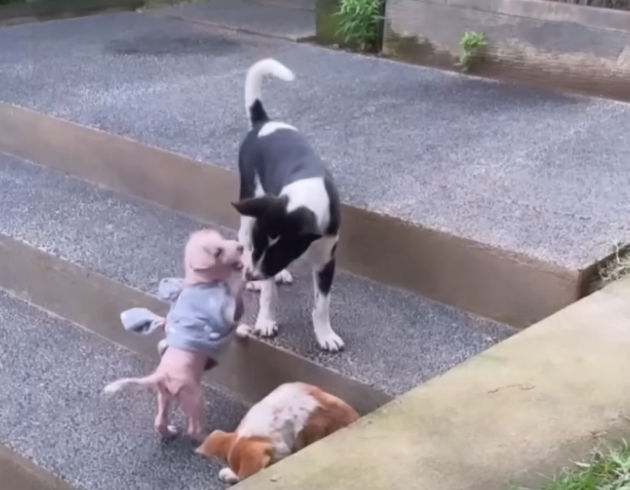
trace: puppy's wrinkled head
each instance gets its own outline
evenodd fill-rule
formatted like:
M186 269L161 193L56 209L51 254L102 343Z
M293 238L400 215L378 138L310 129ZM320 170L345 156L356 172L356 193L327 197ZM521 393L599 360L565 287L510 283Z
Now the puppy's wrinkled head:
M205 229L191 234L185 248L185 283L190 284L218 281L226 281L233 273L242 270L243 246L234 240L228 240L215 230Z
M247 264L246 276L248 280L261 280L275 276L303 254L314 241L322 237L315 214L305 207L299 207L289 212L287 209L288 201L286 197L263 196L244 200L232 204L241 216L249 217L255 219L252 231L252 246L251 263Z

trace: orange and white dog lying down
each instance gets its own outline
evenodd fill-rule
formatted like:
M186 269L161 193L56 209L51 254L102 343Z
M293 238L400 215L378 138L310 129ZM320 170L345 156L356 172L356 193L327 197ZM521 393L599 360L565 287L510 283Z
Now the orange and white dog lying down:
M241 422L235 432L228 433L218 430L213 431L195 451L207 457L218 457L229 465L219 472L219 478L226 483L236 483L247 478L282 459L354 422L359 419L358 413L344 401L309 384L296 382L281 385L250 409Z

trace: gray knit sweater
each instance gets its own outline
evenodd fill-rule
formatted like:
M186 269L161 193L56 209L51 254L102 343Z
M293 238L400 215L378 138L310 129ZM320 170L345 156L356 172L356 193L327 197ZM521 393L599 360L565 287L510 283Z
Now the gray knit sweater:
M166 341L168 346L201 353L214 359L228 343L232 340L236 325L233 321L236 302L230 294L227 284L199 284L188 286L182 286L182 279L174 278L161 279L158 291L158 298L171 302L171 307L166 317L167 330ZM149 334L159 328L164 319L145 308L132 308L121 313L121 320L125 329L142 334Z

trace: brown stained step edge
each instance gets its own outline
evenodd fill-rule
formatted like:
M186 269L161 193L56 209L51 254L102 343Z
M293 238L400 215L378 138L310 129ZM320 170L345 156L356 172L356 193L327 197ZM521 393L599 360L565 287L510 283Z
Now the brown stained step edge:
M160 335L140 336L130 334L122 328L119 318L120 312L131 307L145 307L159 314L165 314L168 306L156 298L113 281L99 274L92 272L9 237L0 234L0 288L21 299L68 320L116 344L157 360L158 356L156 346ZM391 400L391 396L289 352L269 345L255 338L234 341L217 367L208 373L208 382L222 386L249 403L256 403L283 382L300 381L315 384L347 401L363 415L372 411Z
M1 486L2 490L75 490L72 486L48 472L44 470L31 461L21 456L4 445L0 445L0 477L2 482Z
M117 11L129 11L138 9L144 5L144 0L50 0L37 3L16 3L0 6L0 26L15 25L25 23L57 19L78 17L98 13Z
M407 223L393 218L344 204L342 233L338 251L339 267L377 282L408 290L518 328L524 328L548 316L578 299L582 288L579 273L490 247L473 241ZM205 222L210 222L231 228L237 228L239 218L230 203L237 195L237 176L230 171L206 164L120 136L110 134L12 105L0 103L0 151L65 172L120 193L131 195Z

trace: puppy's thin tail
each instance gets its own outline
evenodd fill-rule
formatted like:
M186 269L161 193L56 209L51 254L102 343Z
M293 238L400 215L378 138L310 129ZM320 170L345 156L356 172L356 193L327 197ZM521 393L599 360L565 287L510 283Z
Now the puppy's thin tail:
M295 77L291 70L281 63L273 59L269 58L258 61L250 67L246 75L245 88L245 106L247 115L252 125L267 122L269 118L263 106L261 98L261 86L264 75L271 75L285 81L293 81Z
M115 381L107 385L102 391L107 394L112 394L121 390L126 387L130 385L137 385L143 387L156 387L163 379L163 375L156 373L143 378L123 378Z

